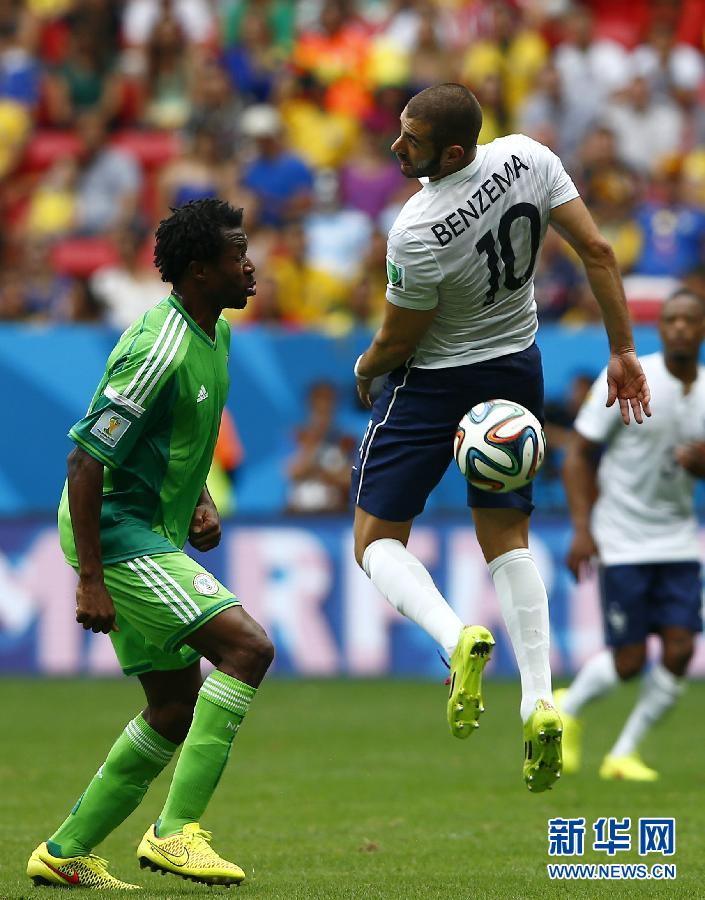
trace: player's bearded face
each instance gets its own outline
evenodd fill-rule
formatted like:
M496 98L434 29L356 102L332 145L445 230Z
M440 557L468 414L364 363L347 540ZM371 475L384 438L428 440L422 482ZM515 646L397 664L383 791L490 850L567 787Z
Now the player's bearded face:
M428 177L434 177L440 174L442 151L437 151L430 158L418 160L413 160L407 157L401 158L405 155L396 154L401 162L409 164L402 167L402 173L407 177L413 178Z

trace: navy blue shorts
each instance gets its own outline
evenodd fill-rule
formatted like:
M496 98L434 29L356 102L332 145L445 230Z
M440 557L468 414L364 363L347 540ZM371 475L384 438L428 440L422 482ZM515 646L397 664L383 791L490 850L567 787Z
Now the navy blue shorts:
M669 626L679 626L695 633L702 631L702 593L701 564L695 561L665 563L608 565L600 568L600 584L606 643L612 647L642 643L648 635Z
M434 370L413 368L406 364L389 374L380 395L375 402L352 474L351 496L354 503L370 514L387 521L402 522L413 518L423 511L428 496L441 479L453 457L453 443L459 421L466 412L478 403L497 398L515 401L526 407L543 423L543 376L540 349L534 344L523 351L475 364ZM531 484L519 490L503 494L481 491L467 484L468 506L491 508L517 508L529 514L533 509Z

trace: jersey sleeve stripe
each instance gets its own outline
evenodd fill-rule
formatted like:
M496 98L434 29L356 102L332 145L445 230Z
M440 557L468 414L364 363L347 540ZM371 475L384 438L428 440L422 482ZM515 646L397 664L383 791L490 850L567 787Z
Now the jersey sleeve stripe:
M134 402L117 391L112 386L107 385L104 391L104 395L110 400L126 408L136 416L140 418L145 411L144 407Z
M188 327L188 323L184 320L182 325L172 344L167 357L152 378L139 395L134 397L134 402L143 404L153 389L169 366L177 352ZM163 347L162 353L165 351Z
M128 396L132 391L149 365L163 338L167 331L173 317L178 314L176 310L172 309L167 316L164 322L157 338L151 348L144 362L125 391L123 396Z
M72 428L69 432L70 439L98 461L102 463L110 469L115 469L115 463L93 446L87 442Z
M123 393L135 402L141 403L141 400L145 393L145 386L150 383L155 371L158 371L165 355L168 356L170 350L177 335L181 322L185 328L187 324L178 313L174 318L168 332L162 341L158 351L152 360L149 367L132 389L129 389Z

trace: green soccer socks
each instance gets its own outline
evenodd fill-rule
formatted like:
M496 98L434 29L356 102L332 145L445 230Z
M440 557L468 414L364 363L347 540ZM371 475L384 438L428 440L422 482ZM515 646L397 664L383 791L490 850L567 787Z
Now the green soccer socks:
M128 724L109 752L106 759L67 818L47 843L50 854L59 857L85 856L135 810L143 798L151 782L170 761L177 746L163 737L150 727L140 714Z
M180 832L184 825L199 821L219 781L228 759L234 737L257 690L235 678L216 670L207 677L200 689L192 724L185 741L176 767L164 808L157 822L157 833L160 839Z

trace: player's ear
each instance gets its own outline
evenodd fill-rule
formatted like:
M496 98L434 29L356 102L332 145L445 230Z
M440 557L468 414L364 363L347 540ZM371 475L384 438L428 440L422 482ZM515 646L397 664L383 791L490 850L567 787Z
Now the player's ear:
M463 158L465 154L464 148L460 145L452 145L446 149L446 159L448 163L455 163Z
M203 281L206 276L205 265L202 261L198 261L192 260L188 265L187 269L192 278L197 281Z

